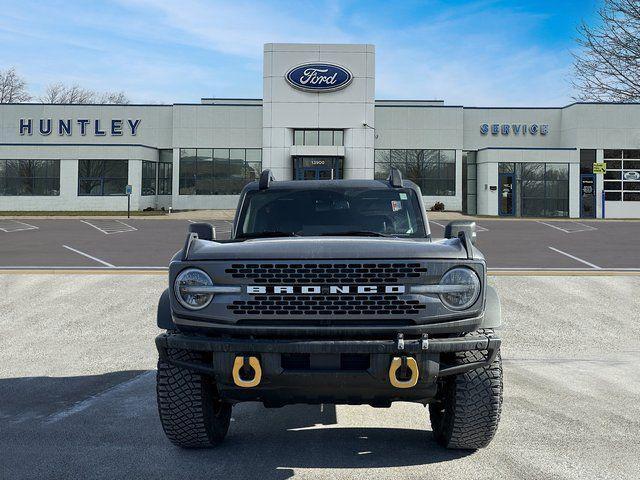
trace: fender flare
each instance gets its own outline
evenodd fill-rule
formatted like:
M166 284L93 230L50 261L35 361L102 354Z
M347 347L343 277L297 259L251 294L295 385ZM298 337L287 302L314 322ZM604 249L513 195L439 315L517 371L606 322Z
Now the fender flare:
M501 307L498 295L494 287L487 285L486 288L486 302L484 318L479 328L499 328L502 326L501 315Z
M172 316L170 304L169 290L167 287L164 291L160 297L158 304L157 313L157 326L162 329L169 330L173 330L177 329L177 327L172 320Z

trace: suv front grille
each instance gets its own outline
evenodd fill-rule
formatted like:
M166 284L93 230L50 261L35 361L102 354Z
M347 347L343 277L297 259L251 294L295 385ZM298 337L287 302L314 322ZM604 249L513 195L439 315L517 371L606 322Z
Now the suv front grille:
M311 297L307 295L257 295L251 300L237 300L226 307L235 314L240 315L374 315L417 315L427 307L416 300L404 299L397 295L325 295L321 297Z
M427 272L427 268L419 263L347 263L337 264L307 263L301 264L262 263L258 264L232 264L230 268L225 269L225 273L236 279L245 279L257 284L309 284L318 285L345 282L357 284L382 284L397 283L402 280L419 278L422 274Z

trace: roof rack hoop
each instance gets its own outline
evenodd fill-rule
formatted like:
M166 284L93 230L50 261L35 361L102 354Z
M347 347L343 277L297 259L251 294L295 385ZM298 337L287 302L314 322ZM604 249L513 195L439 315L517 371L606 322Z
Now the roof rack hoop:
M275 179L271 171L272 170L267 169L261 172L259 183L259 189L262 190L268 189L270 185L270 182L275 181Z
M402 188L403 186L403 182L402 175L399 169L392 167L390 170L390 172L388 180L391 186L395 188Z

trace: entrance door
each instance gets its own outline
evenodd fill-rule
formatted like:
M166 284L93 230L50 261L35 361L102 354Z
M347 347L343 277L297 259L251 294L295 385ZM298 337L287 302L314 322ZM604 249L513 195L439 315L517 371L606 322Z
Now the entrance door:
M581 190L580 191L580 218L596 218L596 201L595 174L581 174L580 179Z
M499 178L498 192L499 212L499 216L513 216L515 213L515 175L512 173L500 173Z
M329 180L342 178L342 165L343 159L340 157L294 157L294 178L297 180Z
M306 168L302 169L302 176L304 180L313 180L317 179L317 169L313 168Z
M333 168L321 167L304 167L302 170L304 180L330 180L335 178L335 173Z

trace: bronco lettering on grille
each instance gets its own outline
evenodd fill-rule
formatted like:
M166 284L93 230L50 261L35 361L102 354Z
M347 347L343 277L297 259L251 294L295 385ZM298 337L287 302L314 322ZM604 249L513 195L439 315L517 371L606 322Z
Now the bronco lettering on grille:
M311 285L293 286L278 285L276 286L255 286L251 285L246 287L246 294L266 294L270 293L277 294L329 294L333 295L348 294L375 294L379 293L394 294L405 294L405 286L399 285L378 286L376 285L331 285L315 286Z

